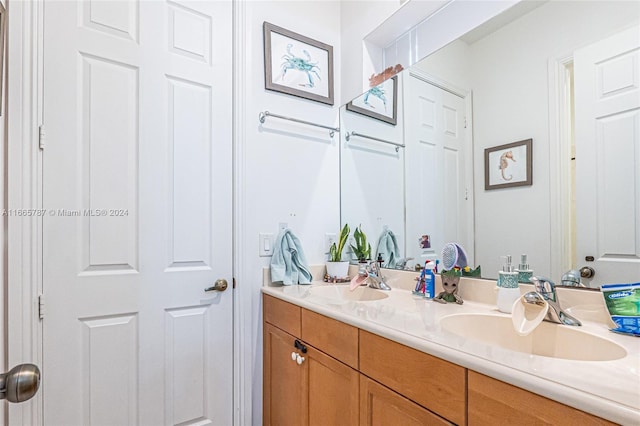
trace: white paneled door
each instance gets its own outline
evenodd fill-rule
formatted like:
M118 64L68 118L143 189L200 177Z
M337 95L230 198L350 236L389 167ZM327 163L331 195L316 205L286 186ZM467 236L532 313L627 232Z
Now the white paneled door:
M595 274L589 282L591 287L606 283L635 282L640 275L640 28L636 26L577 51L574 56L575 97L576 193L577 267L590 266L595 269ZM594 261L587 261L586 257L592 257Z
M43 157L43 207L47 209L43 224L43 287L45 306L43 325L43 377L44 419L46 425L128 425L205 424L228 425L232 423L231 154L231 1L44 1L44 121L46 140ZM205 292L219 278L229 281L229 290Z
M417 247L420 234L430 234L432 250L438 257L445 243L456 242L466 248L472 263L473 245L469 237L469 224L472 220L473 212L468 196L470 172L466 162L470 155L470 148L467 137L465 97L435 85L430 81L434 78L412 71L405 80L405 120L406 170L411 171L406 181L407 191L407 211L420 212L420 215L407 215L407 230L408 248ZM414 257L424 260L429 255L429 250L421 249L420 253ZM417 249L410 249L410 253L416 253ZM409 176L421 176L416 179Z

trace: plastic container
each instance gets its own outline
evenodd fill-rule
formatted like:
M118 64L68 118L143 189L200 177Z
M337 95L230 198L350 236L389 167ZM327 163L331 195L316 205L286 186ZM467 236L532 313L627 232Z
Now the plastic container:
M435 278L434 269L437 265L433 262L430 262L425 265L425 297L429 299L433 299L435 292Z
M518 273L514 271L511 261L511 256L508 255L504 257L506 259L502 269L499 273L497 285L498 285L498 292L496 300L496 304L500 312L507 313L512 313L512 308L514 303L520 296L520 292L518 284Z

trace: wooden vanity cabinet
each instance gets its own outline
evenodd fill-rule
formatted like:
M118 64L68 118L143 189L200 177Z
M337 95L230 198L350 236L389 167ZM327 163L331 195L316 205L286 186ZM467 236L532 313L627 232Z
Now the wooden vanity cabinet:
M457 365L360 329L360 372L435 413L457 424L466 424L466 368Z
M361 374L360 379L360 426L384 426L393 425L414 426L437 425L453 425L451 423L438 416L408 399Z
M578 425L582 426L599 425L615 425L608 421L525 390L470 370L468 370L468 422L469 426L484 425L495 425L496 423L514 425Z
M299 337L304 334L302 323L308 311L266 295L263 299L264 303L264 343L263 424L276 426L295 425L316 425L320 426L339 425L359 425L359 375L357 371L313 346ZM357 329L326 317L322 317L322 325L327 336L335 335L338 342L343 334L355 335L355 356L357 361ZM314 342L327 346L329 352L340 351L333 339L324 343L320 334ZM283 330L298 331L297 337Z
M409 425L547 425L567 424L584 426L593 425L614 425L608 421L514 386L489 377L398 343L264 294L264 359L263 424L278 426L301 425L338 426ZM305 359L299 363L291 357L297 353Z
M294 350L295 337L266 322L263 329L264 352L263 357L264 380L263 387L263 425L288 425L303 424L303 400L302 395L304 370L291 358L291 354Z

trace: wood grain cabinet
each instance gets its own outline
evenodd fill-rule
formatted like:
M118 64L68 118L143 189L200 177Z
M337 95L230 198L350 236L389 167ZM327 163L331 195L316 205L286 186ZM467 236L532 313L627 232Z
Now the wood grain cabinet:
M360 379L360 426L387 426L392 425L415 426L438 425L453 425L451 423L438 416L426 409L395 392L361 374Z
M443 417L456 424L466 424L466 369L459 366L417 350L365 331L360 329L360 372Z
M468 413L470 426L503 424L514 425L578 425L582 426L597 425L614 425L611 422L509 384L469 370L468 377Z
M613 424L603 419L481 374L409 347L264 294L264 361L263 424L276 426L303 425L333 426L416 425L548 425L567 424L584 426Z
M359 424L359 375L357 371L301 339L300 335L304 334L302 326L304 317L308 318L307 311L266 295L264 299L264 349L263 424L277 426L299 425L338 426L354 426ZM336 345L334 341L344 337L338 337L340 332L355 335L355 355L349 355L348 360L357 359L357 329L350 331L353 327L322 316L324 329L328 336L335 335L337 339L329 339L325 343L321 334L315 337L314 343L327 346L328 352L345 350L344 345ZM298 330L298 337L286 332L285 330ZM332 325L336 326L340 330L332 330ZM269 322L270 320L275 322L279 327ZM348 327L345 332L341 327ZM276 308L280 312L272 312Z

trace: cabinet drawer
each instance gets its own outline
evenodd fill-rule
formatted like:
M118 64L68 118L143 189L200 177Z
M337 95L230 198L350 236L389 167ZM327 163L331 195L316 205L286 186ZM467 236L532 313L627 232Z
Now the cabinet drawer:
M352 326L305 309L302 309L302 339L307 343L355 369L358 369L358 329Z
M265 294L263 296L263 309L264 321L269 323L299 338L301 334L301 308L292 304Z
M608 421L514 386L472 371L468 371L468 405L469 425L494 425L498 420L500 424L519 425L546 425L571 424L584 426L593 425L614 425Z
M365 331L360 330L360 352L359 363L361 372L452 422L459 424L466 424L466 369L459 366Z

